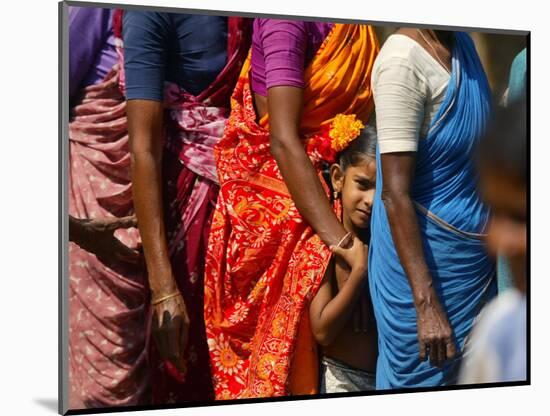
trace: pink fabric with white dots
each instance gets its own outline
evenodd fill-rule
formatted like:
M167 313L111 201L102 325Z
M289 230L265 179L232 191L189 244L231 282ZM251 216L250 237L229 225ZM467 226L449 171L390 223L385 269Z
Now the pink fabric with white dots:
M143 404L146 399L149 380L146 360L147 342L147 307L148 291L144 269L120 264L107 265L75 244L69 244L69 405L71 409ZM77 218L121 217L133 214L130 175L130 158L127 133L126 104L118 88L118 71L114 68L102 82L85 88L79 104L72 111L69 129L69 214ZM135 249L140 242L138 229L133 228L126 230L118 230L115 235L125 244Z

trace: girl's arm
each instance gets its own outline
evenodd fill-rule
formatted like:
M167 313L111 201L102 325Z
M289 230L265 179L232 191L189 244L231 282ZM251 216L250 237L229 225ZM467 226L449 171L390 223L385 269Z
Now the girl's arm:
M343 256L348 261L352 261L352 268L347 279L334 298L332 295L332 287L331 283L335 273L335 266L333 261L330 263L320 288L317 294L314 298L310 306L310 318L312 330L316 341L321 345L326 346L331 344L348 321L350 320L353 309L359 297L367 272L367 256L368 250L366 245L356 238L353 247L348 249L333 248L333 252ZM347 273L345 270L341 273Z

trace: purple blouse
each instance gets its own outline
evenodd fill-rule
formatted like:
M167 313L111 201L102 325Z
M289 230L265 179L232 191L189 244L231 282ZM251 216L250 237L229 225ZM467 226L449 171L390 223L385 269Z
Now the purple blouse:
M101 81L118 61L112 27L112 15L114 9L86 7L77 7L69 6L69 88L71 100L80 89Z
M317 22L312 22L259 18L254 20L253 27L251 64L251 86L253 91L263 96L267 96L267 89L274 86L291 86L304 88L304 69L309 63L332 28L333 23Z

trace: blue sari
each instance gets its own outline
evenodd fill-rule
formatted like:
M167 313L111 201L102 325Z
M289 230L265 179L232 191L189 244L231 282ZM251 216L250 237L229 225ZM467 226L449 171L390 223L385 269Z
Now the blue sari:
M444 101L431 124L426 138L419 141L416 159L416 169L410 195L415 203L426 263L431 273L436 291L452 327L458 353L456 358L446 363L443 368L432 367L428 361L420 362L417 332L417 317L411 289L395 248L385 208L381 199L382 183L381 157L377 150L377 184L371 223L371 243L369 249L369 283L379 333L379 356L377 366L377 389L438 386L456 383L458 367L465 340L482 305L496 294L494 262L487 255L482 237L489 215L488 209L482 204L476 191L477 180L471 157L478 139L482 133L490 112L490 92L487 80L471 38L466 33L455 33L452 55L452 72Z

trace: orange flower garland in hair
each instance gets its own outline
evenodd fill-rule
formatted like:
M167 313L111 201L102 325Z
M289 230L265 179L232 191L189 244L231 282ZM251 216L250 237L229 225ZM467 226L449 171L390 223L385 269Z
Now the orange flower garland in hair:
M364 127L364 125L361 120L357 120L355 114L346 115L342 114L337 114L331 125L331 128L329 132L329 136L331 139L331 147L335 152L339 152L346 148L349 144L352 141L359 136L360 132Z
M308 142L307 147L308 153L315 153L323 160L329 163L334 163L338 152L340 152L348 146L350 142L357 138L364 127L363 123L357 119L355 114L337 114L329 125L324 126L319 134L311 138Z

